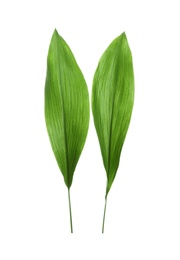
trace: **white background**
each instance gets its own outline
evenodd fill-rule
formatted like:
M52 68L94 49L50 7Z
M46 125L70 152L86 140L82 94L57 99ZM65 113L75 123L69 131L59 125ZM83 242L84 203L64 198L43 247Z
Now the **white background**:
M120 1L79 1L62 0L40 1L2 1L0 5L0 260L29 260L86 259L159 260L180 260L180 93L180 9L177 1L132 1L128 0ZM90 126L87 141L75 172L71 192L73 216L74 234L70 234L67 190L51 149L45 125L44 114L44 86L46 71L46 60L49 43L55 27L70 46L86 79L90 94L93 75L100 57L112 40L125 30L133 54L136 90L133 116L123 150L119 169L108 198L107 211L104 236L101 232L106 177L102 162L98 141L91 116Z

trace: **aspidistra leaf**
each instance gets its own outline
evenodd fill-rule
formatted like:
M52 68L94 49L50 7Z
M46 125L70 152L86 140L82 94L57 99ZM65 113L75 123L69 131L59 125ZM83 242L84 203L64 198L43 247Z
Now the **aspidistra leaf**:
M123 33L111 43L102 56L100 60L94 76L92 94L92 109L94 118L94 122L100 145L103 161L107 176L106 198L114 180L119 164L120 156L130 121L133 107L134 97L134 78L132 56L125 33Z
M47 62L47 70L45 88L45 116L47 129L53 151L59 167L63 175L65 183L69 190L71 186L74 172L81 153L86 139L89 123L89 99L87 86L82 73L69 47L62 37L58 34L57 30L55 30L52 37L49 48Z
M55 30L52 37L49 48L47 62L47 70L45 88L45 117L47 129L53 151L59 167L63 175L65 183L68 189L69 208L70 218L71 233L73 233L70 194L70 189L72 182L75 169L83 148L87 135L89 123L89 99L87 86L85 80L81 71L75 60L74 56L69 47L62 37L58 34L57 30Z

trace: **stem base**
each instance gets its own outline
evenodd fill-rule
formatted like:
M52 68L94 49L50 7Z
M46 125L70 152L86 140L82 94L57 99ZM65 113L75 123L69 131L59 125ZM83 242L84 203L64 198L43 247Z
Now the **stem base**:
M72 217L71 204L70 193L70 189L68 189L68 195L69 207L70 221L71 234L72 232L73 234L73 230Z

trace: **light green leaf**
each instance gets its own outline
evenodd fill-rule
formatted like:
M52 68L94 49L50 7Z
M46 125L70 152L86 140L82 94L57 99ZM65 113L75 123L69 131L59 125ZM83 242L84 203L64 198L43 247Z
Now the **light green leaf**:
M104 165L107 177L106 198L114 180L119 164L120 156L128 128L130 122L134 99L134 78L132 56L125 33L123 33L113 41L103 54L100 60L94 76L92 94L92 109L94 118L94 122L100 145Z
M53 151L59 167L63 175L65 183L69 191L71 186L75 169L84 145L88 131L89 121L89 100L87 86L82 73L68 45L58 33L56 29L53 34L49 48L47 63L47 71L45 87L45 116L47 129Z

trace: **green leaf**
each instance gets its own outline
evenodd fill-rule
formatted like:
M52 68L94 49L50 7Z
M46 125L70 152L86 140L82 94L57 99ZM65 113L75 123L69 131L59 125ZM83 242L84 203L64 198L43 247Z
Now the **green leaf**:
M47 63L47 70L45 88L45 117L47 129L53 151L59 167L63 175L65 183L68 189L70 189L72 182L75 169L84 145L88 131L89 121L89 99L87 86L82 73L68 45L58 33L56 29L53 34L49 48Z
M104 165L107 177L106 198L114 180L119 164L120 156L130 121L133 107L134 97L134 78L132 56L125 33L123 33L111 43L102 56L100 60L94 76L92 94L92 109L94 118L94 122L100 145Z

